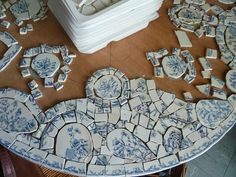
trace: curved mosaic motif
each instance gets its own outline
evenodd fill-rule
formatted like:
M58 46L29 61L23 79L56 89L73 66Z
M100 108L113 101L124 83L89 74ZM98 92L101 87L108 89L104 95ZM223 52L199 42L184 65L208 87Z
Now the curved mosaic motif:
M221 60L226 64L232 69L236 69L236 60L235 62L236 54L236 27L235 23L234 18L236 15L236 7L233 7L231 10L227 11L225 11L219 14L219 24L216 29L216 41L219 47L221 54Z
M25 129L25 125L17 124L18 133L13 129L5 128L10 127L12 116L6 116L5 110L18 114L18 109L12 109L12 106L4 106L5 104L1 102L1 109L0 129L0 144L17 154L36 163L53 169L80 176L134 176L161 171L191 160L206 151L227 133L232 128L236 121L236 95L229 96L227 100L200 100L198 103L186 102L179 99L173 94L157 89L154 81L140 78L130 80L120 71L113 68L107 68L97 71L89 78L86 87L86 91L87 97L78 99L63 101L43 112L38 106L32 96L14 89L0 89L0 101L9 102L8 104L14 104L22 105L30 111L32 120L37 119L37 127L29 126L33 129L21 130ZM107 78L108 82L112 78L116 78L116 83L121 83L119 92L120 96L108 93L110 99L98 97L95 91L96 85L100 78ZM104 84L108 88L114 84ZM22 109L21 113L25 114L28 112Z

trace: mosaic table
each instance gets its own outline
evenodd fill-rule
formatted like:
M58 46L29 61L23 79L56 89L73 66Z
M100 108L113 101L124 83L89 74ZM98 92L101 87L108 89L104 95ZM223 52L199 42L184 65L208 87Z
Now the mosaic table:
M49 11L47 20L38 22L35 26L35 32L24 37L18 35L14 25L10 30L24 49L44 43L51 44L66 44L70 50L78 55L71 66L72 71L63 90L57 91L41 87L44 97L36 102L28 92L27 84L29 79L20 77L18 64L22 56L21 52L7 69L0 73L0 113L2 121L0 127L0 143L14 153L35 163L55 170L80 176L138 176L153 173L171 168L194 159L205 152L215 144L232 128L236 121L236 114L235 110L236 96L226 89L228 96L228 100L220 100L204 96L193 86L207 82L198 75L192 84L187 84L182 80L158 79L153 77L153 68L145 57L145 52L160 49L164 47L170 50L174 47L178 47L178 43L174 33L174 27L168 17L167 10L172 4L166 0L160 12L160 18L152 23L148 28L119 42L112 43L107 47L92 55L85 55L77 52L63 30ZM204 56L205 48L218 48L215 40L211 38L205 38L197 39L193 34L189 34L193 47L189 49L193 56ZM223 79L229 68L222 62L215 60L212 63L214 75ZM192 93L195 99L191 102L184 102L182 94L185 90ZM200 64L196 63L197 72L200 72ZM40 78L35 78L39 83L43 84ZM156 34L163 34L165 40ZM223 6L228 9L233 6Z

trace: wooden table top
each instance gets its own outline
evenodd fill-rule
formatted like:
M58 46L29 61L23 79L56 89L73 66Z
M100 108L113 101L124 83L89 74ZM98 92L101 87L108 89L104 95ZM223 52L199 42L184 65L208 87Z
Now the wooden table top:
M179 80L171 80L166 77L163 79L154 77L153 68L152 64L145 58L145 53L149 51L154 51L163 48L167 48L171 52L173 47L181 48L173 31L178 29L174 27L167 14L168 8L172 6L172 0L166 0L159 12L161 17L151 23L147 28L120 41L111 43L105 48L93 54L83 54L77 51L77 50L63 29L50 11L48 13L48 18L45 20L33 23L34 31L22 36L19 33L19 27L13 24L14 18L7 12L7 19L13 23L8 30L18 41L23 48L21 52L5 70L0 73L0 87L12 87L29 93L30 91L27 84L30 80L35 79L40 84L39 88L43 93L43 97L38 102L42 108L44 110L61 101L76 98L80 98L85 97L85 86L86 80L90 77L92 73L99 69L112 66L124 72L129 79L140 77L142 76L148 79L154 79L158 88L170 92L175 93L177 97L183 99L182 93L185 91L189 91L193 94L195 101L206 97L195 88L195 85L209 83L210 81L202 78L201 73L202 68L197 60L196 60L195 65L197 69L197 77L192 84L187 84L183 79ZM65 84L63 89L57 92L54 88L44 88L43 83L43 79L32 77L23 78L20 73L19 62L23 57L23 53L24 49L38 46L44 43L51 45L67 45L70 53L75 53L77 56L71 65L72 72L70 73L67 81ZM188 35L194 47L188 49L194 57L195 59L205 56L205 50L207 47L211 48L218 49L215 39L207 37L197 38L193 33L187 32ZM213 69L212 74L222 79L224 79L226 72L230 69L223 62L219 61L220 53L218 52L218 59L211 62ZM214 0L208 0L208 3L218 4L225 9L229 9L233 6L227 5L223 5ZM0 44L0 57L6 51L6 47L2 44ZM4 29L0 27L0 31L4 31Z

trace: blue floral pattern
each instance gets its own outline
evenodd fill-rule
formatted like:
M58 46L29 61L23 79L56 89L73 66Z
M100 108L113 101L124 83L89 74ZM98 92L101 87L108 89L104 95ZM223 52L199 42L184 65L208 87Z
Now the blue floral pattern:
M163 61L162 62L163 68L168 77L173 78L175 79L180 77L186 72L187 66L185 62L179 57L175 55L170 56L164 57Z
M117 129L108 134L107 141L108 139L108 148L112 151L114 155L121 158L130 159L136 161L141 161L143 162L148 161L153 158L156 156L146 147L146 146L141 140L131 134L129 131L121 129Z
M107 75L100 78L95 84L95 89L94 87L95 92L100 98L107 99L111 99L119 97L121 93L121 84L120 80L116 77L111 75Z
M79 124L70 124L68 125L67 125L61 129L58 135L62 135L57 138L56 150L56 154L57 154L69 160L80 162L84 162L83 161L87 156L91 155L92 149L92 142L91 137L88 131L83 125Z
M35 131L37 128L37 122L27 108L21 103L9 98L1 98L0 101L0 129L3 129L4 131L11 132L16 132L29 133Z
M236 91L236 70L231 70L227 73L226 78L226 84L229 89L233 92L235 93Z
M225 37L226 43L231 52L235 55L233 56L236 56L236 27L234 26L229 26L226 31Z
M60 66L60 62L58 58L54 55L50 54L40 54L32 60L32 62L31 66L33 70L35 70L38 75L42 78L52 77L59 68Z
M174 127L170 127L167 131L164 136L164 146L166 150L166 152L171 153L169 154L173 154L177 152L178 152L181 145L182 139L182 132L178 129Z
M196 106L196 110L199 121L205 126L209 128L213 128L217 127L220 123L221 122L227 118L233 110L232 106L231 105L228 101L220 100L202 100L198 102Z

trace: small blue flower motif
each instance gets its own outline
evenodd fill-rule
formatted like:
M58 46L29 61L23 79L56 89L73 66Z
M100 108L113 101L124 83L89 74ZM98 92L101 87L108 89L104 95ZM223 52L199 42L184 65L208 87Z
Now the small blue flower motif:
M68 148L67 147L66 153L67 154L65 154L67 159L74 159L76 157L76 153L77 153L74 149Z

